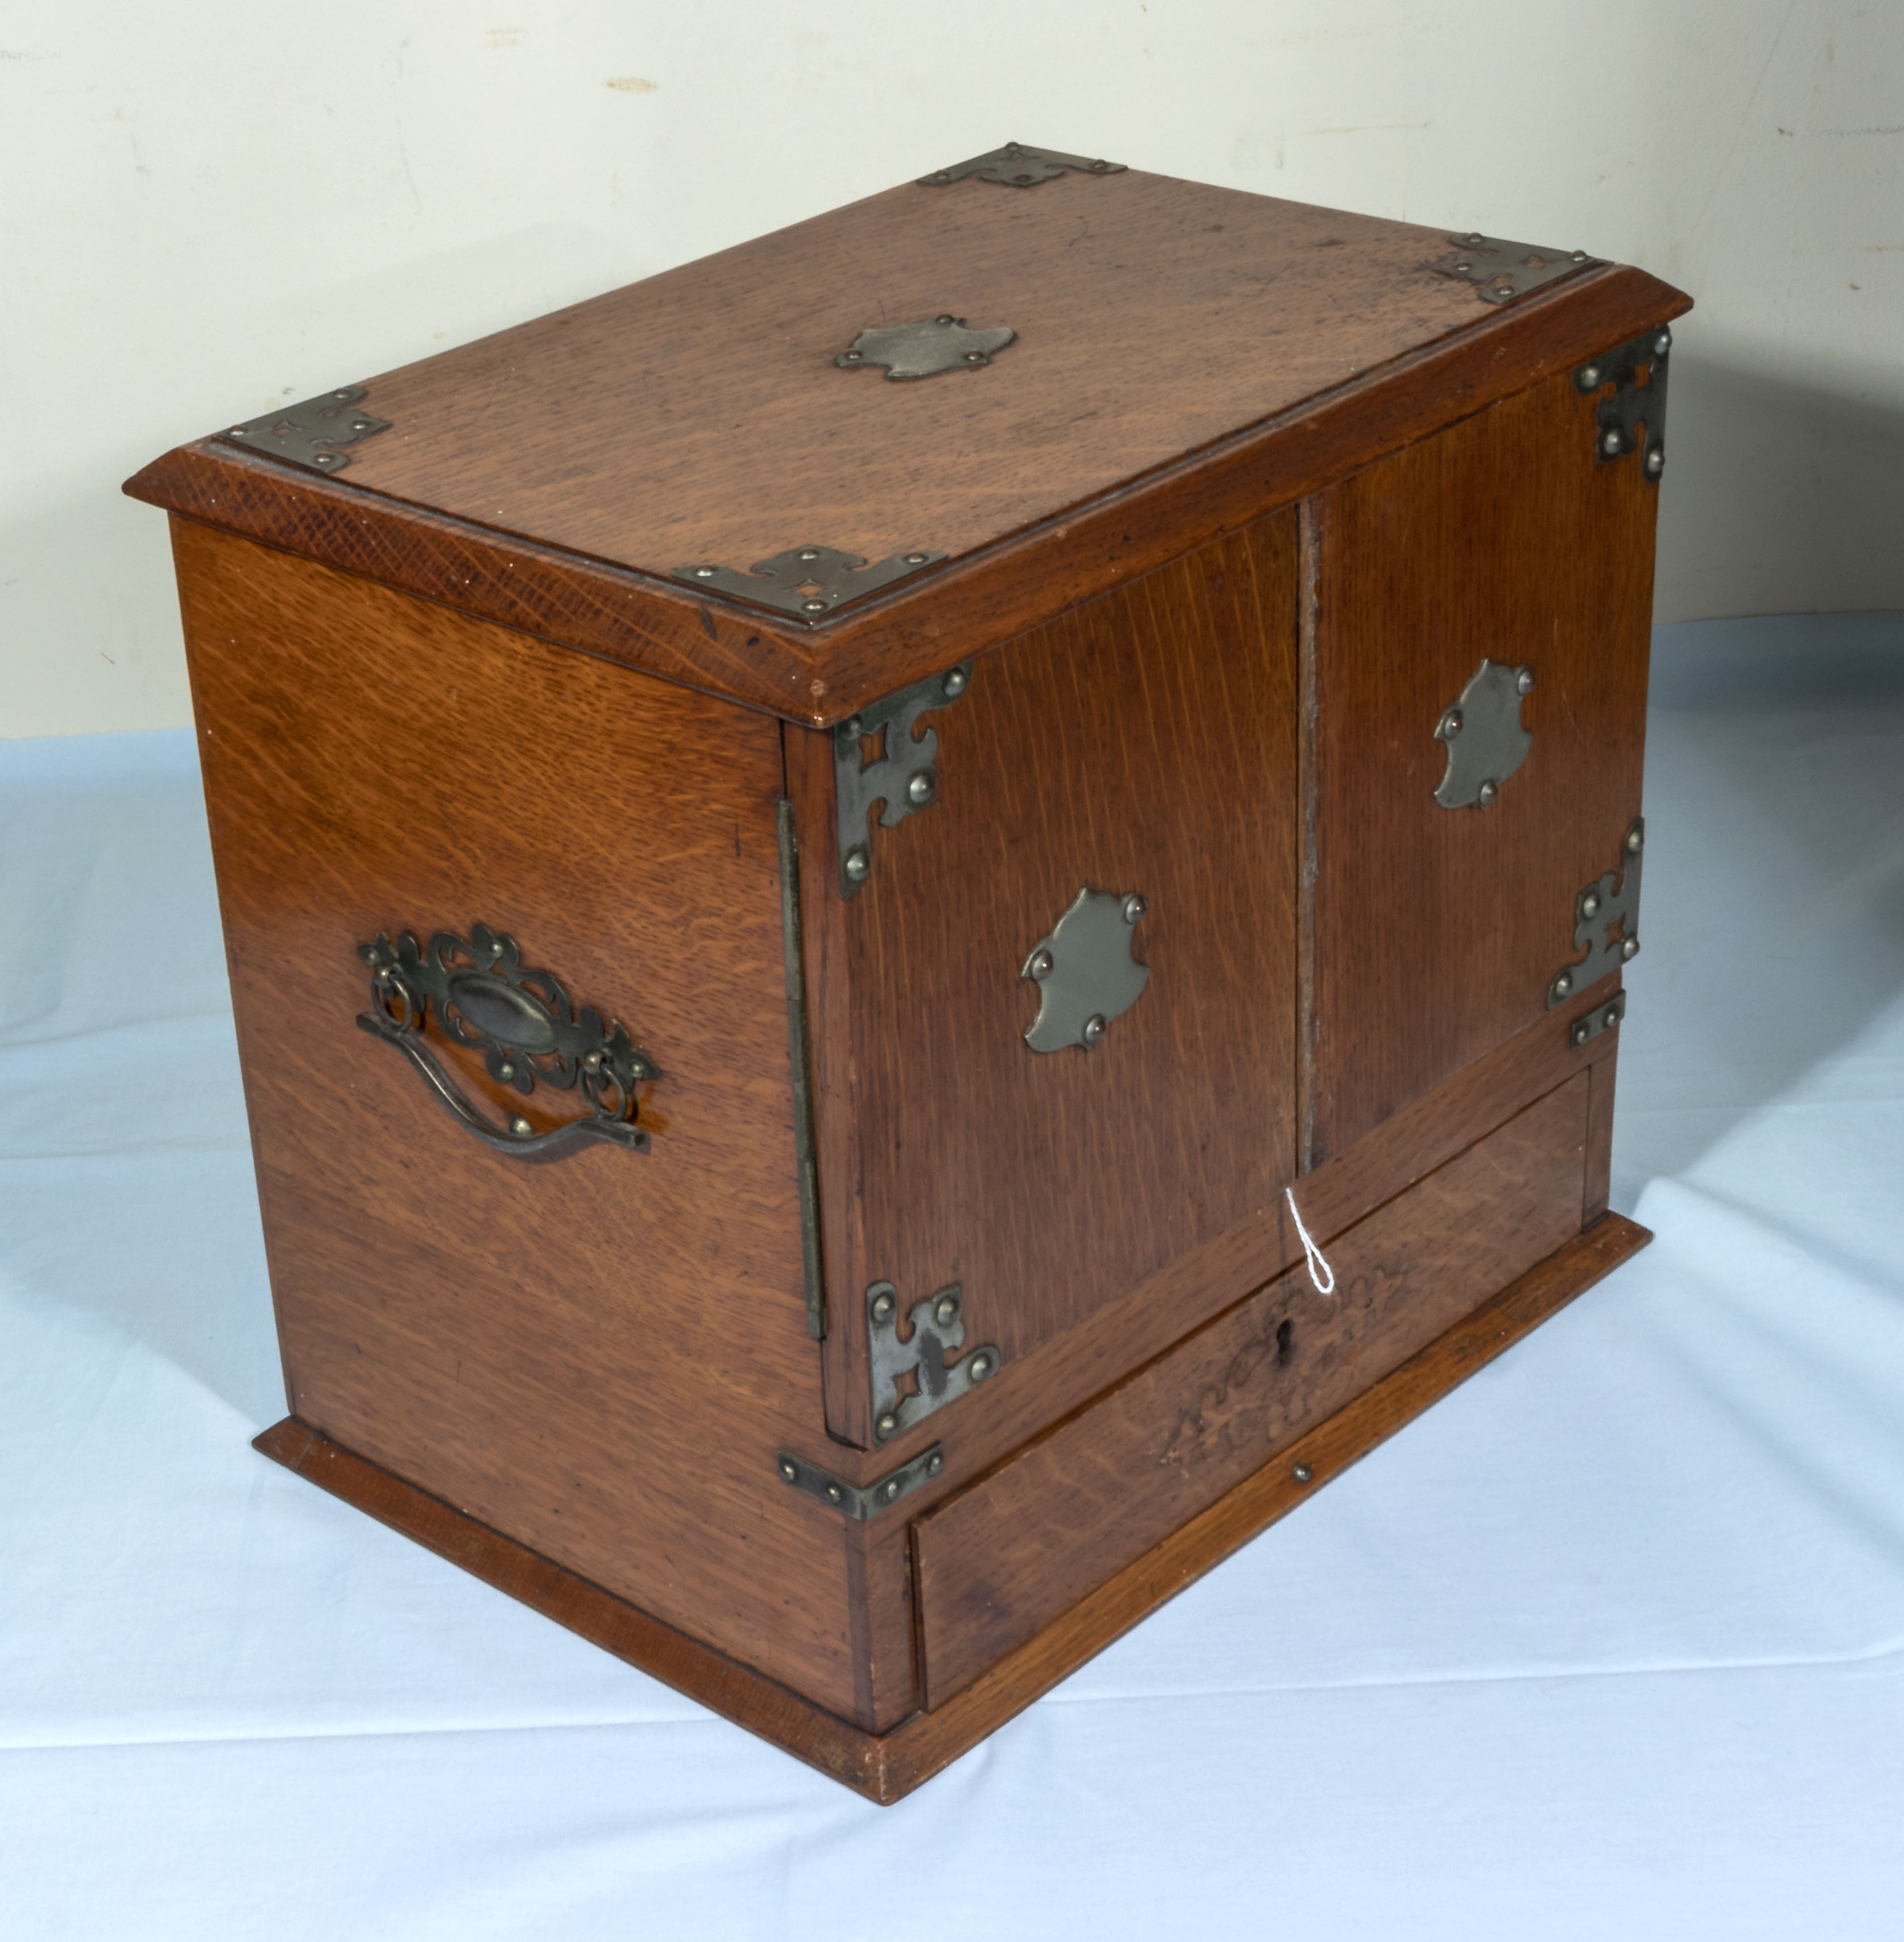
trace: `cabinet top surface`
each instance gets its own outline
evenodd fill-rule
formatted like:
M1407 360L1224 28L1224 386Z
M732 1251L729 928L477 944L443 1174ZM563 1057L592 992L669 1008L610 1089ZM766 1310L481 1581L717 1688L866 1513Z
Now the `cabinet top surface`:
M943 566L1044 531L1060 538L1069 515L1246 436L1280 437L1275 421L1327 394L1360 381L1358 413L1383 414L1384 366L1446 342L1486 338L1494 370L1516 366L1522 315L1606 274L1590 259L1526 302L1495 305L1476 283L1438 271L1459 253L1448 232L1131 170L1065 170L1025 188L978 176L906 185L368 381L360 409L390 426L353 444L328 490L373 495L395 517L437 516L651 577L686 597L749 601L754 564L809 547L892 565L907 590L930 587ZM935 375L889 377L878 361L893 346L875 332L921 325L924 355L958 354ZM802 632L829 617L786 596L759 617ZM164 461L128 489L203 516L158 480ZM223 437L194 449L221 464L238 449ZM746 696L744 684L710 671L708 685ZM948 317L987 338L946 336ZM841 599L844 622L872 581Z

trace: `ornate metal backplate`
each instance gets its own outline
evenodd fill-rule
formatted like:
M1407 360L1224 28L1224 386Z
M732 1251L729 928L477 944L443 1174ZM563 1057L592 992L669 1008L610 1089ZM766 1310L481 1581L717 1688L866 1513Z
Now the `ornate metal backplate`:
M882 1444L995 1374L1002 1358L995 1344L982 1345L952 1362L948 1358L963 1348L965 1337L961 1288L955 1283L914 1304L908 1319L910 1332L905 1341L900 1338L900 1298L893 1283L879 1281L869 1287L866 1294L874 1439ZM909 1375L915 1380L915 1388L902 1395L900 1385Z
M1490 237L1474 232L1449 238L1453 250L1427 266L1437 273L1475 285L1483 300L1498 305L1509 302L1562 278L1577 273L1598 261L1581 250L1568 251Z
M1663 432L1671 332L1662 326L1576 368L1575 387L1584 395L1601 394L1596 415L1596 452L1599 464L1609 463L1642 447L1642 473L1649 481L1657 482L1664 470ZM1639 382L1642 370L1647 375L1644 387Z
M633 1045L624 1026L587 1008L578 1011L553 973L523 967L516 940L478 923L468 940L440 931L424 951L409 932L357 947L371 971L372 1010L356 1019L360 1028L404 1054L452 1116L486 1144L513 1157L539 1160L560 1156L593 1141L646 1152L649 1135L637 1125L636 1085L661 1076L654 1061ZM480 1052L490 1078L528 1098L539 1083L580 1092L590 1113L539 1134L521 1114L498 1126L468 1098L431 1052L423 1036L430 1012L444 1034L456 1044Z
M1640 946L1637 927L1645 835L1644 819L1636 818L1623 840L1620 865L1582 889L1576 899L1574 947L1585 949L1586 956L1561 969L1550 982L1547 1007L1553 1009L1637 956Z
M937 801L939 792L937 731L929 728L915 737L914 728L921 715L949 704L965 691L971 677L970 660L866 708L834 729L839 884L843 897L854 897L870 875L871 850L868 819L874 802L884 802L881 823L889 828ZM875 734L880 737L880 754L871 762L863 760L863 741Z
M269 415L225 428L219 437L306 469L328 473L340 471L351 463L343 449L389 429L392 422L375 417L360 408L369 387L361 384L344 387Z
M863 557L817 544L793 548L754 564L746 573L716 564L704 563L673 569L673 577L792 614L815 623L842 606L900 580L946 557L943 552L923 548L897 554L870 566Z
M853 1521L866 1521L940 1473L945 1466L943 1444L935 1444L871 1485L860 1487L837 1478L818 1466L782 1450L777 1457L777 1469L783 1481L838 1510Z
M1434 798L1445 809L1489 806L1496 800L1501 784L1522 764L1532 748L1532 734L1521 722L1521 703L1536 685L1533 670L1528 666L1510 666L1485 658L1455 702L1443 711L1433 733L1447 748L1447 767Z
M884 368L889 380L918 378L962 369L988 366L992 354L1013 342L1016 333L1006 326L977 330L967 328L965 320L947 313L916 323L862 329L851 346L833 360L841 369Z
M921 185L939 186L974 176L980 180L1025 188L1052 180L1067 172L1101 175L1124 172L1126 165L1048 151L1038 151L1012 142L1001 149L918 179Z
M1135 1003L1147 985L1149 968L1132 960L1130 948L1134 928L1147 912L1148 905L1141 894L1099 892L1084 887L1045 939L1035 945L1025 961L1019 976L1037 984L1041 1002L1037 1015L1024 1036L1032 1050L1044 1054L1077 1046L1089 1051L1102 1041L1109 1023Z

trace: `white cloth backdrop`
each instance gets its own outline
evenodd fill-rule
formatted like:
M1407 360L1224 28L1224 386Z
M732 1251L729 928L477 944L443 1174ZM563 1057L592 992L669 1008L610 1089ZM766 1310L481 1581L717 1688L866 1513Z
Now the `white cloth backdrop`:
M377 1942L378 1938L1145 1938L1182 1936L1587 1941L1904 1936L1904 617L1854 616L1662 629L1649 746L1645 951L1630 972L1616 1149L1615 1202L1658 1230L1656 1245L907 1802L878 1810L295 1479L247 1447L282 1401L194 754L182 733L0 745L0 1930L25 1938Z

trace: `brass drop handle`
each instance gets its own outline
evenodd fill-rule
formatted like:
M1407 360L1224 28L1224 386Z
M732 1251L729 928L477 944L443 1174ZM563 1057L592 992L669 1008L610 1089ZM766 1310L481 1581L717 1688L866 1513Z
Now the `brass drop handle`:
M516 940L478 923L467 940L446 931L434 935L426 951L408 932L357 946L371 971L372 1010L357 1018L358 1027L403 1053L450 1115L486 1145L513 1158L538 1161L560 1157L598 1141L645 1153L650 1135L638 1124L637 1085L661 1077L658 1066L633 1043L625 1027L590 1009L578 1009L553 973L523 968ZM432 1051L424 1035L431 1012L440 1030L455 1043L481 1052L490 1077L527 1098L539 1083L579 1093L590 1111L541 1133L520 1113L498 1125L467 1095Z

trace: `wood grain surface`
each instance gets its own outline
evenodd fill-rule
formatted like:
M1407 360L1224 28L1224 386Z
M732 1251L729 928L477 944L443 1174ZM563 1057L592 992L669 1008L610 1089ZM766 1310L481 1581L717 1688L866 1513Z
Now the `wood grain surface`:
M1350 473L1380 456L1685 311L1690 300L1642 271L1593 270L1500 309L1470 293L1470 323L1197 449L1185 444L1166 462L811 625L553 544L534 527L512 532L481 513L458 516L370 489L359 464L335 479L263 460L215 440L179 448L127 482L131 495L528 632L802 721L827 724L944 666L996 645L1022 630ZM1041 471L1036 443L1004 464L1007 478ZM593 464L600 434L591 432L569 449L579 474ZM866 373L834 372L844 383L885 385Z
M1640 812L1657 490L1633 464L1596 462L1593 403L1562 376L1547 381L1373 467L1324 495L1317 506L1313 1109L1308 1164L1314 1165L1544 1014L1550 979L1571 960L1577 893L1617 862L1627 825ZM1433 729L1485 659L1532 668L1538 685L1522 706L1533 750L1491 807L1443 810L1433 799L1447 760Z
M974 1485L916 1521L915 1537L926 1705L937 1706L1249 1475L1298 1435L1351 1401L1522 1271L1579 1233L1590 1077L1584 1071L1328 1245L1335 1293L1318 1294L1305 1267L1291 1270Z
M1648 1232L1610 1213L1283 1452L1282 1462L1265 1466L935 1711L915 1713L882 1735L867 1732L291 1419L257 1438L259 1449L306 1478L881 1805L903 1798L1059 1683L1070 1673L1409 1421L1648 1242Z
M843 1520L780 1483L774 1459L790 1438L818 1439L820 1373L805 1330L774 821L782 770L777 727L765 718L514 636L277 553L182 523L176 541L232 988L292 1409L308 1424L570 1569L849 1716L854 1695ZM644 1107L654 1141L646 1156L599 1147L543 1166L493 1153L452 1120L404 1058L354 1026L369 991L356 946L379 933L460 931L480 920L517 937L526 963L553 971L578 1001L621 1018L663 1071ZM546 1087L523 1101L465 1067L465 1086L544 1126L576 1109Z
M789 762L808 856L806 908L826 900L844 949L820 936L811 976L829 1033L839 1029L832 994L844 969L847 1037L820 1083L821 1144L836 1153L844 1137L824 1124L845 1111L857 1150L823 1179L823 1193L848 1202L829 1220L829 1305L845 1321L828 1345L842 1362L835 1433L867 1441L863 1290L887 1279L907 1306L955 1282L963 1287L967 1343L995 1343L1007 1364L1088 1320L1102 1306L1271 1200L1293 1162L1295 518L1287 511L1027 637L978 669L966 694L925 718L939 736L936 803L872 837L871 877L842 911L829 830L832 778L808 759ZM1084 888L1146 898L1149 911L1129 938L1149 982L1096 1049L1034 1052L1023 1037L1039 1008L1038 986L1019 975L1028 956Z

